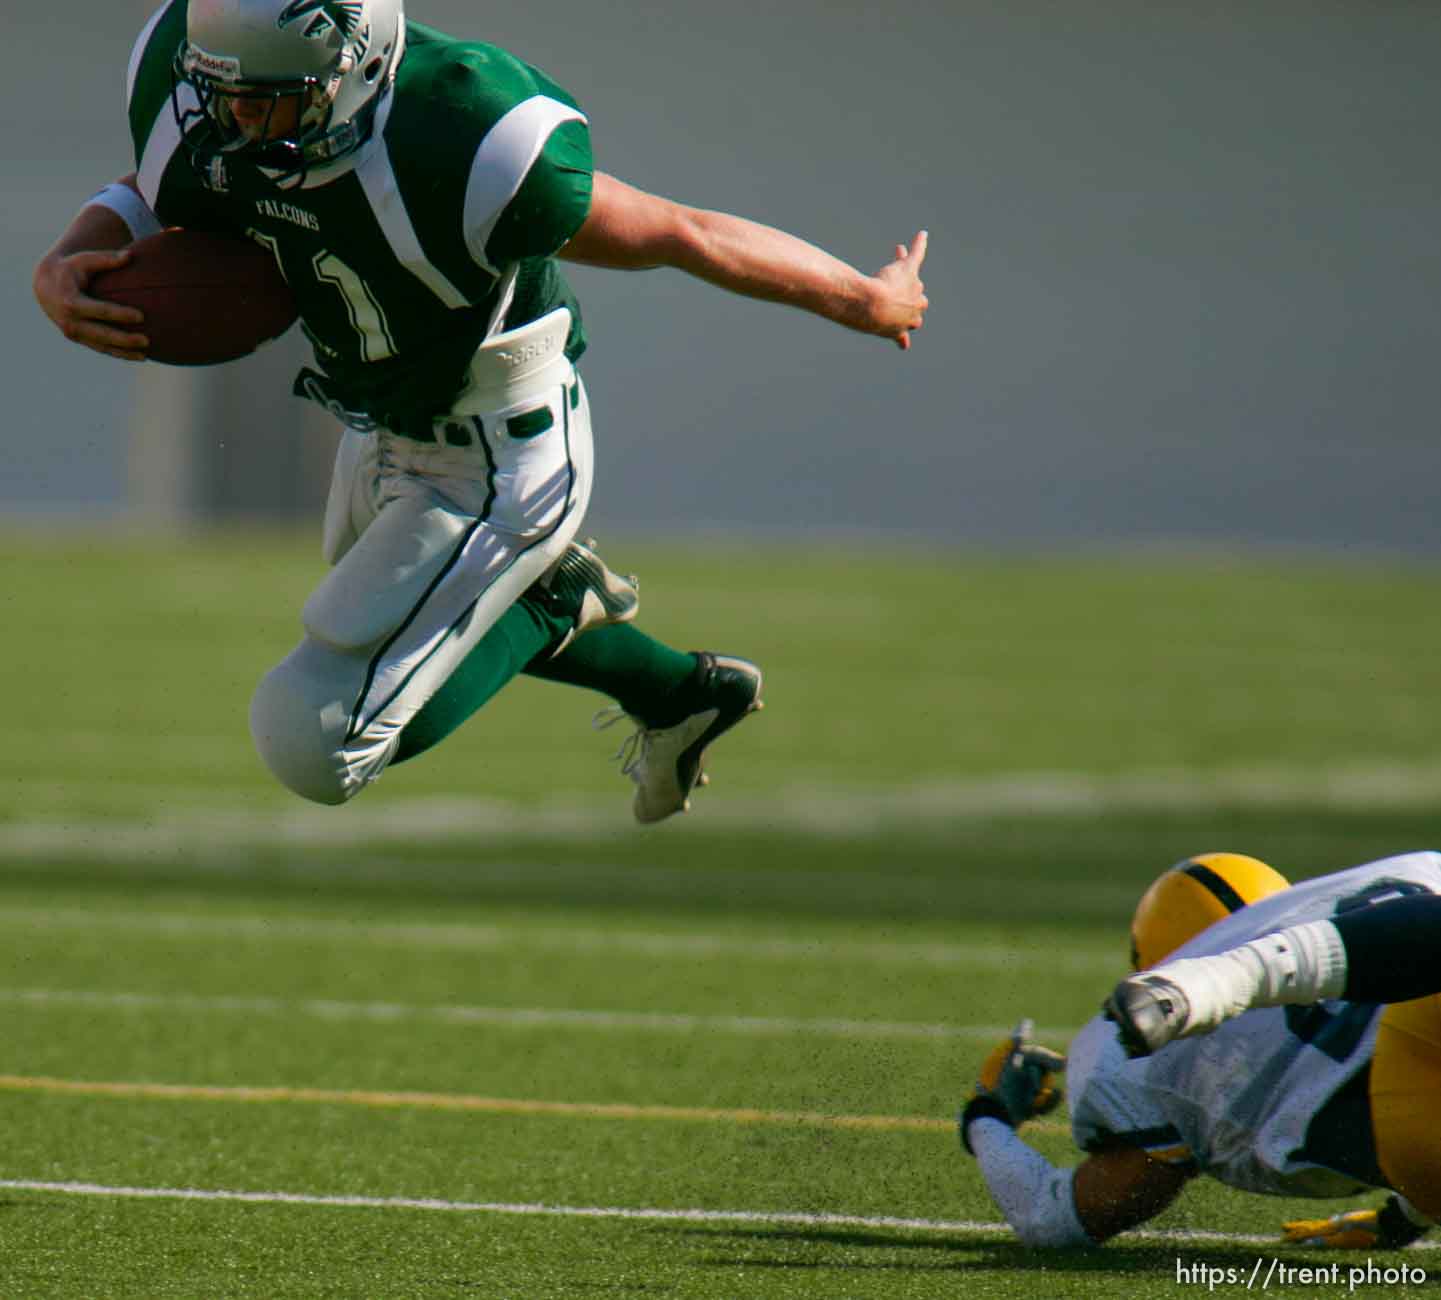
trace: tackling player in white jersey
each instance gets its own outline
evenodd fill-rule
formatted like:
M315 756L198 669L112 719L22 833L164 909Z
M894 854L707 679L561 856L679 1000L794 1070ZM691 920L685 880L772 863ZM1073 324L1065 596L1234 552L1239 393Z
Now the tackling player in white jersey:
M506 51L407 22L400 0L167 0L140 32L125 81L136 168L88 202L35 269L36 299L67 338L113 357L146 359L143 315L87 292L96 273L126 264L126 244L168 225L246 236L271 250L293 293L316 360L295 386L346 424L326 512L323 549L332 569L304 607L302 642L262 680L251 705L251 734L274 776L304 798L337 805L353 797L389 767L433 747L520 672L607 693L638 726L622 768L635 781L634 815L647 823L686 809L707 745L759 706L761 672L738 657L676 651L634 628L635 588L575 541L592 489L590 408L575 364L586 346L580 313L556 259L619 269L674 267L735 293L787 304L907 348L928 307L920 277L925 233L869 276L796 237L734 216L686 207L638 190L593 168L587 115L559 84Z
M1165 1210L1192 1177L1203 1174L1241 1190L1283 1196L1342 1197L1381 1187L1394 1193L1381 1208L1287 1224L1288 1240L1341 1247L1404 1247L1441 1217L1441 1129L1436 1122L1441 1064L1441 854L1419 851L1290 885L1257 859L1222 852L1191 859L1163 874L1141 899L1132 926L1133 975L1117 986L1100 1015L1079 1031L1067 1060L1030 1042L1028 1022L990 1056L960 1120L961 1142L978 1160L989 1189L1023 1243L1046 1247L1092 1246ZM1059 1101L1055 1075L1069 1072L1072 1136L1088 1157L1074 1168L1057 1168L1015 1136L1016 1127Z

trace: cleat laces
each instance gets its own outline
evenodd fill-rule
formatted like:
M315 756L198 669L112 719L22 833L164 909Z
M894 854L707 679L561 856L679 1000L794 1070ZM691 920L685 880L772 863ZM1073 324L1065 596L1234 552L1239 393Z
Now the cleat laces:
M608 729L625 719L637 724L636 729L622 740L611 759L619 763L621 773L629 777L638 785L644 781L651 745L651 730L619 706L609 706L598 711L592 718L592 729L598 732Z

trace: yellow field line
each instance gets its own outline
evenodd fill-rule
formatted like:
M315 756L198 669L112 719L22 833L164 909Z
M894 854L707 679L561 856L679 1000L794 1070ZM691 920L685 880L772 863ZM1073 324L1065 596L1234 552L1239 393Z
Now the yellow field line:
M381 1108L404 1108L520 1115L553 1115L581 1118L792 1125L842 1129L893 1131L952 1131L955 1120L920 1116L834 1115L817 1112L568 1102L405 1091L341 1090L285 1087L221 1086L72 1080L47 1077L0 1075L0 1091L130 1099L259 1103L311 1103Z

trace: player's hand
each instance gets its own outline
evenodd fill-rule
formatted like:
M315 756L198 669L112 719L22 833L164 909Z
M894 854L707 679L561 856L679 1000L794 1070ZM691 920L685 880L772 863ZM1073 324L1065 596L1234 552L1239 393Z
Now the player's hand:
M1376 1248L1380 1235L1377 1210L1370 1209L1339 1213L1327 1218L1290 1221L1283 1224L1283 1241L1289 1244L1308 1247L1372 1250Z
M880 269L872 279L874 290L870 307L872 318L871 332L894 340L903 351L911 346L911 332L922 327L928 304L920 272L928 248L928 232L920 231L909 246L897 244L895 260Z
M1032 1042L1033 1020L1023 1019L1010 1037L993 1049L982 1064L973 1096L989 1098L1003 1107L1014 1128L1027 1120L1054 1110L1062 1100L1063 1091L1056 1077L1066 1066L1065 1056Z
M36 267L32 289L41 308L67 339L106 355L133 361L145 361L149 340L139 329L145 319L139 310L93 297L88 292L91 279L100 272L124 265L131 258L128 249L84 251L62 256L47 255Z

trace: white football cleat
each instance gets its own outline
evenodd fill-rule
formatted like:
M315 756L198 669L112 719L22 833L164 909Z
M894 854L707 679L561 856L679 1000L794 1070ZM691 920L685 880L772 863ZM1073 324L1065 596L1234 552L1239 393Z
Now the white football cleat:
M696 652L698 663L695 676L683 689L694 694L698 708L680 721L665 728L649 727L641 719L633 718L639 727L616 752L623 771L636 785L632 811L637 821L648 825L689 809L692 789L710 783L702 768L707 746L764 704L759 698L763 680L760 668L746 660L705 652ZM607 726L627 714L607 709L597 716L597 727Z
M1207 1033L1252 1008L1308 1004L1342 995L1346 984L1347 961L1344 943L1332 922L1323 920L1288 927L1216 954L1166 962L1120 981L1104 1005L1105 1015L1118 1025L1123 1045L1132 1057L1149 1055L1177 1038Z
M1179 986L1160 976L1140 973L1121 980L1104 1004L1105 1017L1117 1024L1122 1045L1131 1058L1148 1056L1185 1033L1191 1010L1189 1001Z

